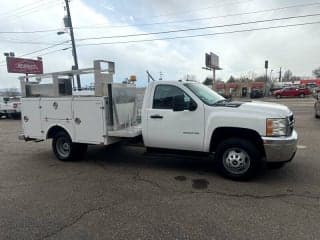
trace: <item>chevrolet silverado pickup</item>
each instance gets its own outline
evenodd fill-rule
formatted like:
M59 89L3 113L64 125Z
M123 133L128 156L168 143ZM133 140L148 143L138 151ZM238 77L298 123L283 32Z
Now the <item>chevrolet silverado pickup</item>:
M46 85L50 90L38 87L39 81L31 82L32 76L28 76L29 82L22 81L22 118L23 134L20 139L37 141L52 139L53 152L58 159L66 161L80 158L87 150L87 146L92 144L109 145L125 139L136 139L140 137L146 149L156 149L179 152L186 154L200 153L206 155L213 161L224 176L234 179L247 179L255 175L261 167L267 164L276 167L281 167L294 158L297 148L297 134L294 128L294 116L288 107L278 104L254 101L248 102L229 101L201 83L188 81L155 81L150 83L145 90L141 109L137 109L137 101L135 87L131 85L113 83L112 77L114 66L109 61L110 68L103 71L109 74L102 75L96 61L94 69L85 69L86 73L91 70L95 75L95 91L93 96L74 96L70 90L71 82L67 77L80 74L82 70L59 72L45 75L40 77L54 77L53 85ZM136 116L140 111L141 117Z

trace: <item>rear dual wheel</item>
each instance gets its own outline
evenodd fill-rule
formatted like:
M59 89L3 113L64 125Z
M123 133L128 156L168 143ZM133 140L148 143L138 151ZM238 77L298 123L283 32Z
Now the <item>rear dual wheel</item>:
M81 159L85 154L87 150L87 144L75 143L73 143L69 135L64 131L59 131L54 135L52 143L52 148L55 155L59 160L64 161L68 161Z

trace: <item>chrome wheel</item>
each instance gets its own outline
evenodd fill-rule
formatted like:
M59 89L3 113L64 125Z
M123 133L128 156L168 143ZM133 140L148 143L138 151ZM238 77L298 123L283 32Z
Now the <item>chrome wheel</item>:
M223 155L223 165L225 169L229 172L233 174L240 175L248 171L249 167L250 167L251 161L250 157L246 151L240 148L230 148L225 151Z
M59 137L61 138L57 139L56 145L56 149L59 155L60 155L64 158L68 158L68 157L70 154L71 149L71 145L70 141L67 138L63 137Z

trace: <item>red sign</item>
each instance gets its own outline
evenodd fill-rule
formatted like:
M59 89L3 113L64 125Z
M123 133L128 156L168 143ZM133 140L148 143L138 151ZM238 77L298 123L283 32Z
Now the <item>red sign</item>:
M238 83L227 83L227 87L230 88L237 88L238 87Z
M263 88L264 87L264 83L262 82L252 82L251 85L252 88Z
M308 84L312 84L313 83L317 85L318 86L320 86L320 79L310 79L308 80L302 80L301 79L300 84L304 84L304 85Z
M9 73L15 73L42 74L43 72L43 64L41 60L26 59L20 58L11 57L7 57L7 69Z

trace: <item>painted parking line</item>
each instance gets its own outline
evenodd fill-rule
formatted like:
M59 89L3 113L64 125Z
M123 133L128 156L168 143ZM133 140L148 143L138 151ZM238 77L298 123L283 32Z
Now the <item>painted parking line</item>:
M300 149L306 149L308 147L304 145L297 145L297 148Z

